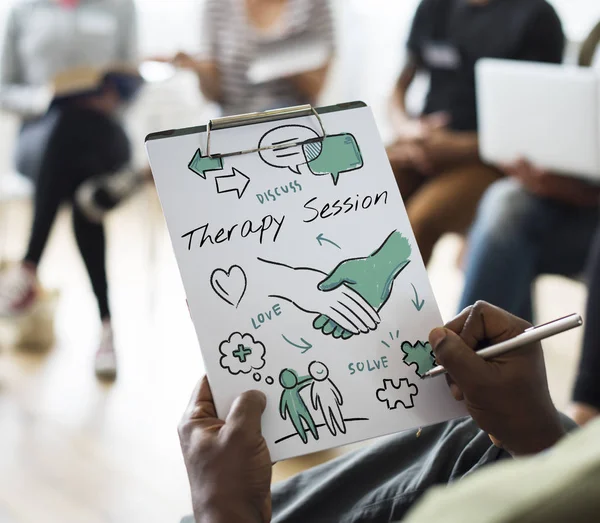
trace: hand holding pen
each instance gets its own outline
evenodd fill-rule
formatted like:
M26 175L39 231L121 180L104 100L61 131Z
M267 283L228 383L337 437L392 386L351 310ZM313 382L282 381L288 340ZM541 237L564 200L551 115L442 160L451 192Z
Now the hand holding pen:
M444 367L448 373L447 379L452 393L456 400L464 401L469 412L481 429L487 432L496 444L503 447L515 455L532 454L550 447L563 436L565 432L549 394L543 353L540 342L534 342L519 350L512 351L487 362L475 352L480 346L494 345L514 338L532 327L527 322L487 303L479 302L465 310L443 328L433 330L429 338L438 363Z

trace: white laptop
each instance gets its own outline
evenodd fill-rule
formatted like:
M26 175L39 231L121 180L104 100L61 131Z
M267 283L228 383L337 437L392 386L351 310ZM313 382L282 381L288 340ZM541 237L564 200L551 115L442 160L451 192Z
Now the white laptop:
M600 183L600 74L592 69L571 66L493 59L484 59L479 61L476 67L477 100L479 125L480 153L483 159L491 163L509 163L521 158L527 159L536 165L562 174L594 181Z

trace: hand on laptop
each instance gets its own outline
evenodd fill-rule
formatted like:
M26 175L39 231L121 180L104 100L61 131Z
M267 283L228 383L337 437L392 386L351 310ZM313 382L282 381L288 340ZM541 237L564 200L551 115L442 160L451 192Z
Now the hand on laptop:
M521 158L512 164L505 164L501 166L506 174L519 180L525 189L537 196L577 206L597 206L600 196L600 187L591 185L585 181L552 173L534 165L526 159Z
M399 141L421 141L434 131L441 129L446 128L450 120L448 113L442 112L437 112L417 118L407 118L401 122L398 126L397 132Z
M544 359L540 343L531 344L528 348L512 352L491 361L485 361L473 352L485 344L495 344L515 337L529 327L529 323L487 303L479 302L465 310L442 329L435 329L430 335L430 342L434 350L437 362L448 370L451 391L456 400L464 400L470 413L481 429L487 432L495 443L516 455L536 453L552 446L565 433L549 394Z
M446 113L435 113L416 120L410 120L401 126L398 139L387 150L389 159L395 169L413 169L425 176L431 176L444 169L463 162L479 160L477 134L470 132L459 132L448 129L449 117Z
M434 167L424 146L424 143L433 132L445 128L449 121L449 117L446 113L440 112L418 118L413 118L403 117L401 122L397 127L397 132L398 136L395 142L389 146L387 150L390 161L395 168L415 169L424 175L432 175L434 172Z

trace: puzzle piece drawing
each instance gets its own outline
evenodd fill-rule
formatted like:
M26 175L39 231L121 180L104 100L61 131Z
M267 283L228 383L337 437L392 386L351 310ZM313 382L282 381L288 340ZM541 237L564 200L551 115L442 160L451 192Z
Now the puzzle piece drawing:
M400 402L405 409L410 409L415 406L413 397L418 394L418 389L416 385L411 383L405 378L401 378L396 386L393 379L383 379L383 387L377 390L376 395L378 400L386 405L389 410L395 410Z
M403 360L407 366L416 365L416 372L418 376L422 378L428 371L435 367L435 359L432 348L429 342L425 342L417 341L414 345L407 341L401 344L401 350L405 353Z

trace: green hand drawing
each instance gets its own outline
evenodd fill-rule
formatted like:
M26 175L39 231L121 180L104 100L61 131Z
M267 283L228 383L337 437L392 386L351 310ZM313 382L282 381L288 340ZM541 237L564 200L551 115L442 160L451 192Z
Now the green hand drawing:
M334 185L337 185L340 173L356 170L362 168L364 164L362 156L358 145L353 135L345 134L327 136L320 142L311 143L304 146L304 151L310 171L315 175L331 175L333 180Z
M284 390L281 395L279 407L279 412L282 419L286 420L288 416L295 430L305 445L308 441L305 425L312 434L316 441L319 439L317 428L313 419L303 399L300 394L301 390L308 386L313 382L313 378L310 376L299 377L296 371L289 369L285 369L280 372L279 381Z
M382 309L389 298L396 278L409 264L412 250L407 238L396 230L390 234L381 247L366 258L351 259L340 263L318 286L320 291L328 292L344 285L354 290L378 312ZM341 327L327 316L320 314L313 323L313 327L327 335L331 334L335 338L349 339L354 334Z
M432 348L429 342L425 342L417 341L414 345L407 341L401 344L401 349L405 356L403 359L404 363L409 366L416 365L416 372L418 376L422 378L427 372L435 367L436 363Z

